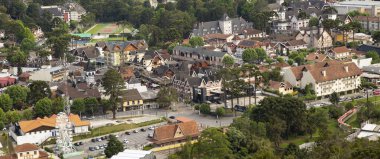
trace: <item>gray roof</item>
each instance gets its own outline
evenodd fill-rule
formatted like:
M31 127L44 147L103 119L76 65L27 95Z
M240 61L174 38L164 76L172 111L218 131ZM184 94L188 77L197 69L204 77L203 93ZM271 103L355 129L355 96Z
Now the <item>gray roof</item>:
M380 65L378 64L372 64L374 65L366 66L365 66L362 68L364 72L367 72L376 74L380 74Z
M48 12L54 16L63 16L63 10L65 10L64 8L60 7L56 6L58 7L54 7L44 8L42 6L41 10L44 12Z
M200 48L196 48L181 46L177 46L172 50L179 50L180 52L184 52L193 53L193 55L200 55L205 57L209 56L210 57L222 57L227 53L223 52L215 51L211 51Z
M247 21L240 17L241 18L230 18L225 14L224 14L221 20L217 21L201 22L195 25L195 26L192 33L195 36L203 36L209 34L219 33L223 34L222 30L220 28L220 22L228 20L232 21L231 22L232 27L236 26L238 30L232 29L234 34L236 32L237 33L246 28L252 28L253 24L253 23Z

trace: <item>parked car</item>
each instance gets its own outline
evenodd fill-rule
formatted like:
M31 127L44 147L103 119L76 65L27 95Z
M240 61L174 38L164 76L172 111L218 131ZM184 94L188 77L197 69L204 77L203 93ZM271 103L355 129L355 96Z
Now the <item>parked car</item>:
M133 130L133 133L138 133L138 130Z
M175 119L175 116L170 116L169 118L171 119Z
M218 100L215 102L218 104L222 104L222 102Z
M147 129L152 130L156 129L152 126L151 126Z
M90 152L91 151L94 151L96 149L93 147L89 147Z
M130 142L126 139L124 139L124 143L126 143L126 144Z
M95 146L95 149L97 150L101 149L97 146Z
M141 132L145 132L146 130L143 128L140 129Z
M93 142L96 142L97 140L98 139L94 138L90 140Z
M127 135L129 135L132 134L128 131L124 133Z
M103 140L101 138L97 138L97 139L95 140L99 142Z
M148 138L153 138L153 136L150 132L148 135Z
M377 89L373 91L373 95L380 95L380 89Z

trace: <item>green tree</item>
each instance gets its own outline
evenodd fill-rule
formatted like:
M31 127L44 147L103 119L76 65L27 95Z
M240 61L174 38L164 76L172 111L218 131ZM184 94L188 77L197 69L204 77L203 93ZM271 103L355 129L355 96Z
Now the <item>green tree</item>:
M307 19L311 16L309 15L304 11L300 11L297 16L298 19ZM309 23L309 25L310 25L310 24Z
M242 58L244 62L248 63L252 63L258 59L258 54L257 54L255 49L249 48L247 49L246 49L243 51Z
M51 48L54 53L53 56L58 58L62 58L64 55L64 53L68 51L68 47L72 38L72 36L68 33L67 24L60 22L56 22L58 23L62 23L61 26L57 27L51 32L48 35L47 33L47 38L48 38L46 42L50 48Z
M98 109L99 102L98 101L95 97L89 97L91 98L86 98L84 99L86 111L86 114L92 114L90 115L94 116L94 110Z
M366 57L368 58L372 58L372 63L379 63L380 62L380 58L379 54L375 51L369 51L368 53L367 51Z
M7 59L10 63L13 66L20 67L26 65L27 61L27 57L25 53L23 52L18 48L11 48L11 50L8 50L7 53Z
M71 111L76 114L80 114L80 117L85 111L86 107L84 99L80 98L76 98L78 99L74 99L72 104L71 107Z
M174 42L172 43L168 46L168 50L169 54L173 54L173 50L177 45L178 47L178 43Z
M204 103L200 105L200 112L203 114L210 114L211 110L210 106L211 105L207 104Z
M219 107L215 110L217 111L215 112L218 117L221 117L225 115L225 109L221 107Z
M23 111L22 114L22 119L27 120L32 120L34 116L33 112L34 113L35 112L31 109L27 109Z
M330 95L329 99L332 104L337 105L339 102L339 94L335 92L334 92Z
M3 93L3 94L0 95L0 108L6 112L12 109L13 102L12 101L12 100L8 94Z
M345 107L346 111L351 110L353 107L354 109L354 106L352 102L349 102L345 104Z
M52 101L52 113L54 114L58 114L59 112L63 112L64 110L65 103L63 98L61 97L55 97L57 98L53 98Z
M265 50L261 48L256 48L255 50L257 54L258 58L258 62L262 62L267 58L267 54Z
M380 42L380 31L375 31L372 33L372 37L375 42Z
M208 128L203 131L198 139L198 142L194 144L193 154L194 158L206 158L213 159L228 158L232 158L232 152L230 148L230 143L227 139L226 135L216 128Z
M286 122L280 119L275 117L276 118L271 118L267 124L266 125L267 135L270 140L274 143L277 148L279 147L282 140L282 137L281 137L284 133L286 129Z
M328 119L328 113L326 110L322 110L310 109L308 112L306 122L307 120L306 129L307 133L311 136L309 137L312 138L314 133L319 129L320 131L324 131L327 129Z
M21 43L21 46L20 47L23 52L28 53L30 53L28 52L34 49L36 45L35 42L30 39L23 39Z
M49 98L45 97L46 98L41 99L38 101L37 102L34 107L34 113L35 117L39 117L41 118L50 116L52 113L52 102Z
M225 54L222 61L225 67L232 67L235 63L235 59L231 56L226 54L226 56Z
M5 125L7 122L6 114L0 107L0 129L2 130L5 126Z
M46 97L50 98L51 94L50 86L44 81L33 81L29 86L30 92L29 94L30 100L33 104L34 103Z
M108 143L106 149L104 151L107 158L110 158L115 155L124 150L123 143L120 142L114 135L110 135Z
M161 88L157 95L157 101L156 99L157 105L158 103L161 108L168 108L173 102L177 102L178 100L178 94L176 90L176 89L169 87L164 87L162 88Z
M6 112L7 124L16 123L20 121L22 117L20 113L18 111L12 110L14 111L10 111Z
M9 95L13 101L13 103L21 102L25 103L26 102L29 91L30 90L26 87L25 87L18 85L14 85L7 87L7 88L4 92L4 93L9 94Z
M189 41L190 45L193 47L199 47L204 45L204 43L202 37L194 36L196 37L191 37Z
M309 27L318 26L319 26L319 19L315 17L311 17L309 21Z
M105 90L105 95L109 95L110 96L109 100L111 103L111 108L113 115L113 119L117 118L116 117L116 111L118 107L117 103L118 99L118 97L120 94L121 89L125 88L124 87L124 81L120 73L113 69L109 69L104 75L102 80L102 84Z

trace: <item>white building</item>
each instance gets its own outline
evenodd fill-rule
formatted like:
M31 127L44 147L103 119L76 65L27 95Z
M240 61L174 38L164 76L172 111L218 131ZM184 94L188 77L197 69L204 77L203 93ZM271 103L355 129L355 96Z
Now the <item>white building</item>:
M354 91L358 89L361 83L360 76L362 72L356 65L355 63L351 62L328 61L307 65L303 65L295 67L287 68L283 68L284 76L284 80L292 85L292 86L297 87L304 89L306 85L311 85L311 87L315 92L318 97L324 96L328 96L334 92L340 93L339 92L347 93Z
M372 58L359 58L357 59L352 59L351 61L353 62L361 69L364 67L370 66L372 62Z
M371 15L372 16L380 16L380 2L378 1L364 1L366 2L354 0L352 1L341 1L343 2L330 3L329 5L333 7L337 10L339 15L345 15L350 12L355 10L363 13L367 13Z
M156 158L152 151L135 150L129 150L127 149L122 152L120 152L116 155L112 156L111 159L156 159Z
M42 67L40 70L36 70L36 71L30 73L30 75L29 79L33 81L42 80L40 81L53 82L62 81L64 77L65 72L66 72L63 67L59 66L55 67L47 66L46 67Z
M11 126L9 133L11 137L15 140L18 145L26 143L40 144L49 138L57 135L56 122L57 115L53 115L50 117L40 118L34 119L36 120L21 121ZM72 122L73 126L73 134L78 134L87 133L89 132L90 122L81 120L78 115L70 114L69 119Z
M379 139L380 135L380 125L372 124L371 124L368 122L367 122L363 124L357 136L355 137L360 138L366 138L373 141L377 141Z

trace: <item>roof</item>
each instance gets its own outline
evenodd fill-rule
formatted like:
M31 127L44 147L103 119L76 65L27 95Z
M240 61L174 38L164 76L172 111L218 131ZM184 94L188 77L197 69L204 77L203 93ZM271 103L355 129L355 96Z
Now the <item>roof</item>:
M307 65L303 65L295 67L290 68L297 80L301 79L304 71L309 71L317 83L319 82L323 82L330 81L338 79L361 75L362 71L358 68L356 64L352 62L351 62L329 61L325 62L323 62ZM346 70L347 67L347 72ZM325 73L326 75L323 74Z
M78 87L74 85L68 85L66 88L66 84L64 83L60 83L57 89L60 93L65 94L67 88L67 93L69 97L73 99L80 98L95 97L99 98L101 95L99 91L96 87L89 87L86 83L86 88L84 84L79 84L79 87Z
M56 116L55 114L50 117L51 118L46 117L42 119L40 118L34 119L36 120L21 121L20 120L19 125L21 129L24 133L30 132L38 128L43 127L50 127L55 130L57 114ZM74 114L70 114L69 119L73 124L75 126L89 126L90 124L90 122L81 120L78 115Z
M370 16L356 16L352 19L359 21L368 22L366 21L371 22L380 22L380 17Z
M307 55L306 58L307 61L322 62L327 59L326 58L327 56L325 54L311 53Z
M15 147L15 151L16 153L29 151L33 151L38 150L38 147L36 145L28 143L24 143L26 144L18 145Z
M223 34L217 33L215 34L208 34L203 36L203 37L205 40L214 39L223 39L223 40L227 39L227 38L232 36L232 34Z
M94 46L88 46L86 47L79 48L72 50L72 52L73 54L78 55L78 54L81 55L82 53L88 58L95 58L99 56L100 55L98 49Z
M124 98L124 101L132 101L139 100L143 100L143 99L137 89L129 89L131 90L127 90L122 93Z
M175 119L180 122L184 123L185 122L190 122L195 120L185 117L176 117Z
M260 47L259 44L260 42L259 41L249 40L243 40L239 42L238 47L251 48L255 48Z
M47 153L44 151L39 151L39 157L34 159L48 159L49 157L48 153ZM17 159L17 154L11 154L13 155L1 156L0 155L0 159Z
M119 152L118 154L111 157L111 159L141 159L145 157L150 154L152 154L152 151L135 150L130 150L126 149L122 152Z
M247 35L253 35L262 33L262 31L255 29L251 28L247 28L242 30L238 33L240 34Z
M374 51L376 51L379 55L380 53L380 47L371 45L363 44L364 45L360 45L356 50L365 52Z
M174 47L173 51L175 50L183 52L193 53L193 57L195 55L201 55L207 57L205 56L214 57L222 57L227 53L218 51L212 51L200 48L195 48L183 46L178 46Z
M340 47L336 47L332 49L333 52L339 54L339 53L343 53L350 52L350 51L346 46L342 46Z
M279 88L283 88L287 89L288 88L292 88L292 85L288 82L282 82L274 81L270 80L269 82L269 86L270 88L278 90Z
M289 46L293 46L306 45L307 43L303 40L290 40L292 41L288 41L287 44Z
M194 121L190 121L188 122L181 123L170 125L166 125L156 128L154 131L153 139L155 144L160 144L164 143L178 140L182 139L186 139L188 137L194 137L199 135L199 131L197 123ZM177 129L181 129L180 130L184 136L176 138L175 135Z

